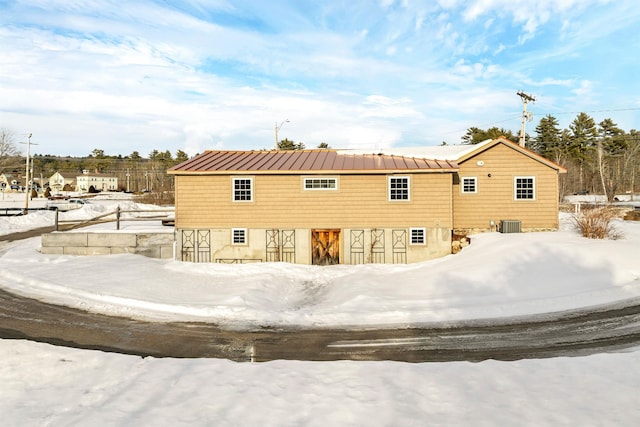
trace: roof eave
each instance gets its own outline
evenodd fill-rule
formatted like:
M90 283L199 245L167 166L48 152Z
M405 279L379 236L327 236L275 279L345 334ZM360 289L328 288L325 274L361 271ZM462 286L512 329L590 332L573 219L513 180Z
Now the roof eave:
M355 170L240 170L218 171L203 171L181 170L168 170L167 173L171 175L263 175L348 175L355 175L360 174L365 175L378 174L376 175L395 174L411 174L434 173L454 173L458 171L458 167L452 167L448 168L414 169L393 169L383 170L377 169Z
M502 143L519 152L555 170L559 173L566 173L567 169L550 160L545 158L530 150L504 137L499 137L489 141L485 141L477 145L475 149L465 153L465 154L457 159L457 163L461 163L498 144Z

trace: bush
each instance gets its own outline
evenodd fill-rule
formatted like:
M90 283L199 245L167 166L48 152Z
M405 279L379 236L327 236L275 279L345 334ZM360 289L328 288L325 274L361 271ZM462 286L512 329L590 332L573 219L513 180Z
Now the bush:
M617 217L618 211L615 209L607 206L584 209L573 217L574 223L583 237L594 239L617 239L621 237L614 228L610 221Z
M165 192L153 192L145 193L137 197L136 201L147 204L151 204L161 206L174 205L174 193L167 191Z

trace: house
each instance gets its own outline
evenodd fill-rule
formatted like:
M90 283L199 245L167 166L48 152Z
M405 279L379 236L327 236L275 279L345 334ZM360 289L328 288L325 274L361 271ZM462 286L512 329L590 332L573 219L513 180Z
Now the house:
M96 172L94 173L84 170L82 175L76 177L76 191L79 192L106 191L117 191L118 187L118 181L117 177Z
M24 178L20 175L16 176L9 174L2 173L0 176L0 190L4 192L9 192L24 191L25 185Z
M10 189L11 183L14 178L11 174L7 174L4 173L0 174L0 190L3 191L9 191Z
M558 230L559 194L559 175L566 173L566 169L543 157L503 137L472 145L462 145L396 149L385 150L385 154L391 153L418 156L453 161L458 164L459 168L454 179L453 191L454 229L460 233L468 233L500 229L501 224L511 226L516 225L517 230L528 231Z
M65 186L73 186L75 178L67 173L63 174L59 172L55 172L53 175L48 178L48 185L51 190L55 192L59 192L64 191Z
M559 193L559 175L567 172L564 168L502 137L473 145L388 149L376 154L346 150L256 151L208 151L169 170L175 176L176 232L178 259L200 262L282 261L309 264L412 263L451 254L452 235L497 230L504 232L554 230L558 229Z
M178 259L199 262L226 262L281 261L304 264L412 263L451 254L451 231L453 227L453 200L454 177L459 167L453 161L373 154L346 154L331 150L297 150L293 151L208 151L170 169L168 173L175 177L175 228Z

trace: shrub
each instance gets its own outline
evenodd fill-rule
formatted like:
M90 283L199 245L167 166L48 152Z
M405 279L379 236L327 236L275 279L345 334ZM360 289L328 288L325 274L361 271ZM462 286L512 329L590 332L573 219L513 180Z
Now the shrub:
M161 206L173 205L175 203L174 198L174 193L166 191L167 192L151 192L138 196L136 200L141 203L150 204Z
M621 237L610 222L617 217L618 210L608 206L584 209L573 217L573 221L583 237L594 239L617 239Z

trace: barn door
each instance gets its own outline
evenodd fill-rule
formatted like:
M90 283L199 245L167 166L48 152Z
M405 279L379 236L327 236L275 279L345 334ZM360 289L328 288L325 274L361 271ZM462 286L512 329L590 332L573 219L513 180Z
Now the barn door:
M325 265L340 264L340 229L328 229L319 230L312 230L312 265Z

